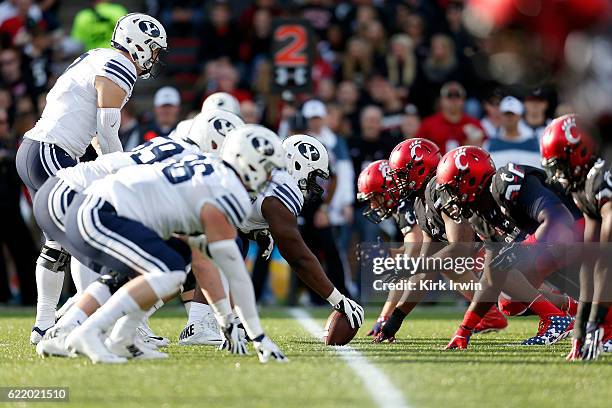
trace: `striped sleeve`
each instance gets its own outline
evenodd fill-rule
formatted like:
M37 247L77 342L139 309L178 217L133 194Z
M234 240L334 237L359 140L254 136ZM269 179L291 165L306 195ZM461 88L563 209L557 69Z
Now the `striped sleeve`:
M218 205L223 211L227 216L234 226L239 227L245 222L249 214L246 209L240 202L235 195L230 193L231 194L226 194L216 198L216 201Z
M120 86L129 94L130 94L135 84L137 78L134 72L134 66L130 67L116 58L112 58L106 62L102 68L102 72L103 76L107 77Z
M273 190L271 195L276 197L297 217L301 211L303 203L303 197L301 193L296 191L287 184L278 184Z

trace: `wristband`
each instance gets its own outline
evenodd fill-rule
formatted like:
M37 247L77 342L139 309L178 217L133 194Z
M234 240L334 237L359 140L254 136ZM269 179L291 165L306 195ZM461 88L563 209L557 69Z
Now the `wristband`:
M344 296L335 288L334 288L331 294L327 297L327 301L334 307L339 304L342 300Z

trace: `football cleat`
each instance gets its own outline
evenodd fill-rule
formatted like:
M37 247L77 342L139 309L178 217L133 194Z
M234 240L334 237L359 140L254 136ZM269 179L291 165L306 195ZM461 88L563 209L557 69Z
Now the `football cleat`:
M470 338L472 334L472 330L469 329L461 325L457 330L452 338L445 348L445 350L459 349L462 350L467 349Z
M563 315L553 315L540 320L537 335L523 341L521 345L551 345L566 338L572 331L574 322L571 317Z
M114 354L107 349L102 340L102 333L98 328L86 329L82 325L71 332L67 337L65 343L67 348L70 352L84 355L88 357L94 364L98 363L119 364L127 362L127 358Z
M149 343L157 347L167 347L170 343L170 339L157 335L151 330L146 319L137 329L140 336L145 343Z
M65 341L67 337L76 326L61 326L59 327L53 327L48 329L41 341L36 345L36 353L43 357L51 356L68 357L75 356L69 352L65 345Z
M477 334L478 333L482 334L492 332L497 332L505 329L508 325L506 317L501 313L497 307L493 306L483 317L479 323L474 327L473 334Z
M213 345L218 346L224 341L217 323L212 314L208 316L205 316L203 320L194 322L187 324L180 334L178 344L183 346L188 345Z
M45 334L48 329L43 330L35 326L32 329L30 337L30 342L32 345L36 345L41 341Z
M112 353L124 358L132 359L147 360L168 358L168 354L159 351L150 347L150 345L145 343L139 335L135 335L133 339L124 339L118 340L107 338L104 343L108 350Z
M290 361L282 352L279 348L271 339L265 336L259 341L254 341L253 343L259 359L261 363L267 363L271 359L277 362L282 363L286 363Z
M527 316L533 314L529 309L527 303L515 301L500 296L498 303L498 310L502 313L507 316Z

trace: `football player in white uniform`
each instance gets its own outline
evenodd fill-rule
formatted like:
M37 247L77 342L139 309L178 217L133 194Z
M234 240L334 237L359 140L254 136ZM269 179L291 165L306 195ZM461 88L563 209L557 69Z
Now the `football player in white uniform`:
M159 53L167 48L166 32L160 22L145 14L133 13L123 17L117 22L111 41L112 49L94 49L83 54L73 62L59 78L47 96L47 103L41 117L33 128L25 134L17 155L17 168L21 178L33 196L49 176L55 175L61 168L74 166L96 136L102 154L123 150L118 135L120 111L130 97L135 83L138 77L145 79L151 76L158 65ZM70 256L55 242L47 240L37 261L36 274L38 296L36 321L31 335L31 343L37 343L45 332L55 322L55 309L61 291L64 273Z
M250 125L230 133L220 160L204 156L186 157L179 163L128 167L95 183L86 190L86 195L75 196L66 218L66 235L77 257L102 264L120 273L141 274L117 291L106 304L111 295L108 286L96 281L87 290L97 303L104 305L79 327L73 330L65 339L65 347L90 357L94 362L120 363L125 361L125 357L160 358L160 352L153 354L133 344L136 326L146 310L161 298L167 298L177 293L184 279L192 250L184 242L171 236L176 232L191 234L205 232L208 239L207 252L229 281L237 312L258 350L262 349L278 361L284 361L285 357L275 344L263 334L256 309L252 285L235 242L235 227L241 225L248 215L250 200L245 187L253 194L265 186L273 169L284 166L283 150L278 136L263 127ZM56 328L49 331L44 338L49 340L65 337L71 328L62 324L61 319ZM105 347L100 337L122 315L131 316L121 325L116 325ZM224 329L231 328L231 322L224 322ZM227 316L232 314L227 304ZM81 321L88 317L84 312Z
M317 183L317 177L329 178L329 159L325 147L313 137L304 135L293 135L283 142L287 160L287 170L275 170L269 185L252 204L251 214L246 223L240 228L243 233L254 237L260 242L267 241L264 245L268 248L264 256L270 254L276 242L282 255L291 267L306 284L322 297L328 300L332 307L347 315L352 327L359 327L363 323L364 312L361 306L338 291L329 280L319 262L303 241L297 225L297 219L305 199L322 194L322 189ZM179 345L216 344L220 341L217 328L209 306L204 304L205 300L200 289L196 288L188 322L179 337Z

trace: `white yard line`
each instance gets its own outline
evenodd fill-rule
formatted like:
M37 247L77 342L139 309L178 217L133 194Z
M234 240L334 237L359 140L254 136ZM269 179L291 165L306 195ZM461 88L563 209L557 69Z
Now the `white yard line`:
M332 347L361 380L364 385L366 390L378 407L408 408L410 406L406 402L404 397L383 371L368 361L368 360L362 353L347 344L346 346L334 346ZM290 308L289 312L311 336L321 340L323 334L324 328L315 321L306 310L296 308Z

